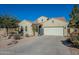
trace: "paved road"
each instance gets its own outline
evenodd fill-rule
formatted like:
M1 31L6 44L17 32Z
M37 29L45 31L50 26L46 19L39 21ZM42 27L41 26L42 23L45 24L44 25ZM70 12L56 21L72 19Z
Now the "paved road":
M0 54L4 54L7 55L5 54L10 55L67 55L71 54L68 48L69 47L64 46L61 42L61 40L65 40L65 38L63 37L49 36L41 36L35 39L34 40L34 41L27 43L29 44L25 43L24 45L18 46L18 45L14 47L6 49L0 49Z

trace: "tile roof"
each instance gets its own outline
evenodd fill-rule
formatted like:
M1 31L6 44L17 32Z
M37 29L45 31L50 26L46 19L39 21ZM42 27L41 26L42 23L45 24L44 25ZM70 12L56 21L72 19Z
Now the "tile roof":
M63 17L56 17L58 18L53 18L55 19L66 22L66 19Z

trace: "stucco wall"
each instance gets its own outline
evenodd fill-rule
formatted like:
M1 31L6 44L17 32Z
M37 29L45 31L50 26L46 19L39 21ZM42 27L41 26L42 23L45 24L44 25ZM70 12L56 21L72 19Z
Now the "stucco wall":
M33 35L32 27L32 23L30 23L25 21L20 23L19 24L19 28L21 28L21 25L23 27L24 31L23 30L24 34L24 35L29 34L29 36ZM25 30L26 28L27 25L27 31Z
M43 27L48 26L66 26L66 22L64 22L54 19L50 19L50 20L44 23L43 26Z
M53 19L51 19L43 24L43 28L46 27L48 28L53 27L57 27L58 28L63 27L64 32L64 36L67 36L67 23L62 21L57 20L52 18Z

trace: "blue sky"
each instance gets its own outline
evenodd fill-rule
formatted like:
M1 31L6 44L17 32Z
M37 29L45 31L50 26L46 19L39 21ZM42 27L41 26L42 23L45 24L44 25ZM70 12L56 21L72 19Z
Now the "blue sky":
M13 16L17 16L19 20L20 19L21 20L26 19L32 21L36 20L38 17L42 16L46 16L50 18L55 17L65 17L68 22L69 18L69 15L74 5L66 4L3 4L1 5L0 3L0 15L3 14L8 14Z

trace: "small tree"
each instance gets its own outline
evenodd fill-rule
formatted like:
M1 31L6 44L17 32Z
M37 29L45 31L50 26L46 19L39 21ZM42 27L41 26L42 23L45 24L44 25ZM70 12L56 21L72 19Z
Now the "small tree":
M74 6L70 15L71 20L70 20L69 25L70 29L71 27L74 28L79 28L79 9L78 5L74 5ZM72 42L74 46L78 48L79 46L79 35L75 35L74 31L72 34L71 32L71 42Z
M5 29L6 27L7 36L8 34L8 28L16 27L17 26L16 22L18 21L17 18L7 15L2 15L4 16L0 16L0 23Z
M33 23L32 25L33 34L35 37L36 27Z
M69 23L69 27L74 27L72 28L78 27L79 17L79 10L78 5L74 5L73 9L72 10L72 11L69 16L70 16L71 19Z

